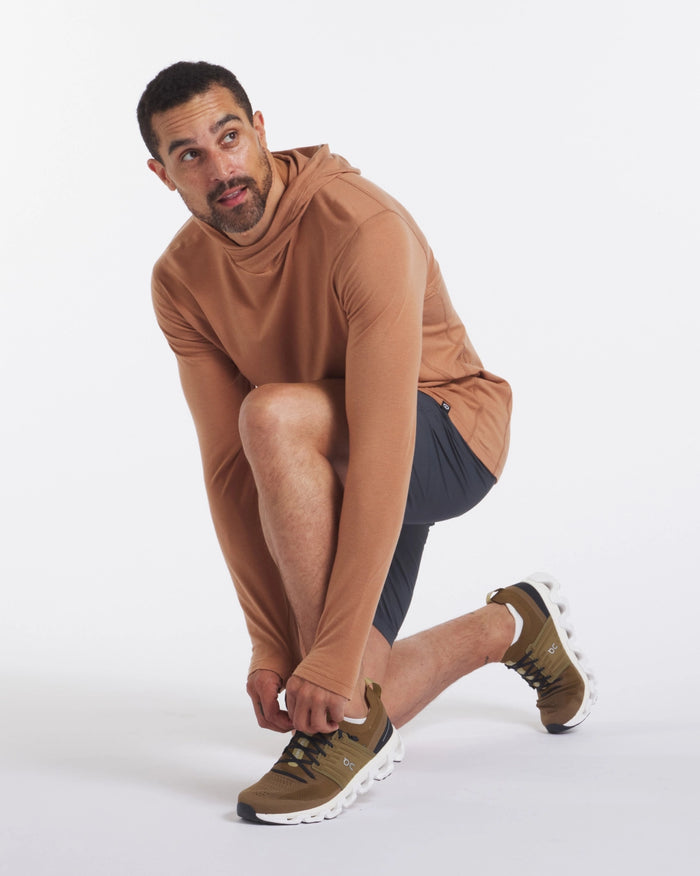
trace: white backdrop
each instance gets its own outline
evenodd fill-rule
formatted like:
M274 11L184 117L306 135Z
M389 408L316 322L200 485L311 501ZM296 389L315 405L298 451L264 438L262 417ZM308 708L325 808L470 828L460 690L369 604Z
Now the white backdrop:
M700 219L700 8L693 0L467 1L322 3L128 2L104 9L86 0L41 1L5 14L0 58L3 85L2 346L2 521L0 647L8 773L3 818L11 854L1 873L58 873L31 817L36 800L18 806L17 788L54 789L58 809L88 761L114 777L147 716L206 715L217 727L215 746L229 756L239 733L268 760L280 741L258 742L242 691L249 650L242 620L209 524L193 430L178 385L173 358L155 324L149 298L150 267L187 214L146 168L134 106L148 80L175 59L208 60L233 68L265 117L272 149L326 142L406 205L426 232L446 276L452 297L487 367L509 379L516 394L511 455L501 483L469 517L433 531L407 633L479 605L485 592L542 566L564 580L601 684L600 722L619 731L651 721L654 751L680 750L664 733L685 725L696 737L699 722L697 653L698 407L696 398ZM101 858L75 825L49 837L68 873L219 873L214 865L147 866L149 839L132 826L133 857ZM84 762L71 740L97 716L121 732ZM218 771L212 819L233 808L238 774L223 777ZM190 796L206 766L182 777L174 761L157 779ZM695 783L698 758L689 742L676 769ZM156 743L143 754L142 779L159 759ZM137 805L120 784L119 803L120 813ZM64 764L61 789L46 779Z

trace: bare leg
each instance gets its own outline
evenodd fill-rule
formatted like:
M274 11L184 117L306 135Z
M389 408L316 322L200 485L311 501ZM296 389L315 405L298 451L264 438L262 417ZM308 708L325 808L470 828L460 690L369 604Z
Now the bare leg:
M401 726L414 717L448 687L460 678L488 663L499 661L511 643L514 632L514 620L504 605L490 604L475 611L395 642L392 648L378 631L373 627L365 655L364 670L368 677L382 685L382 699L394 726Z
M303 649L307 653L312 646L325 601L326 590L336 549L338 523L342 498L342 481L347 465L348 440L344 408L344 387L342 381L325 381L315 384L276 384L260 387L248 396L241 412L240 427L244 450L252 470L258 491L261 522L268 547L280 571L297 623ZM355 695L347 708L347 715L359 717L366 713L363 682L358 678Z
M311 648L324 604L327 585L335 553L343 483L347 466L348 440L344 409L344 389L342 381L326 381L316 384L283 384L260 387L248 396L241 412L240 426L243 446L258 487L261 520L270 552L278 565L298 624L302 644L306 652ZM393 649L375 629L371 631L361 673L382 685L382 698L393 723L402 726L456 680L488 662L498 661L510 645L514 630L513 618L503 605L492 604L393 644ZM361 677L345 714L356 717L365 714L364 687Z

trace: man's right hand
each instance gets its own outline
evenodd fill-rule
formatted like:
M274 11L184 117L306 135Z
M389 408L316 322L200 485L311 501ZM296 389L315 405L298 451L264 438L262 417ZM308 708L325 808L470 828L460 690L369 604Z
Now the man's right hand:
M280 708L277 697L279 693L283 688L283 680L275 671L260 669L254 672L248 677L246 690L252 701L258 723L262 728L284 733L293 729L288 713Z

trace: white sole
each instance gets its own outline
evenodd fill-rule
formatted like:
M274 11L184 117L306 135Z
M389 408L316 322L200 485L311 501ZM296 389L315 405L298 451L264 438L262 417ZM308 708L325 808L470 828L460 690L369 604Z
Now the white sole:
M310 809L289 813L255 813L258 820L270 823L292 825L302 823L313 823L337 817L345 809L352 805L358 796L367 792L374 781L379 781L388 777L393 771L395 763L401 761L404 756L404 743L394 727L392 735L383 747L337 795L322 805Z
M597 690L596 679L575 639L574 631L570 621L570 612L567 602L560 594L560 586L557 580L545 573L536 573L522 580L537 590L551 615L565 651L567 655L583 679L585 687L583 699L577 713L561 725L561 729L571 729L584 721L597 701Z

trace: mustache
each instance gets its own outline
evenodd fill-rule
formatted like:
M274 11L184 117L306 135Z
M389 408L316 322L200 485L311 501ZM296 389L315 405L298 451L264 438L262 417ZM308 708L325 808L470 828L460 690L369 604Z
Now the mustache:
M228 190L241 187L246 187L252 189L256 188L255 180L251 177L247 176L237 176L225 182L221 182L211 191L207 195L207 203L211 206Z

